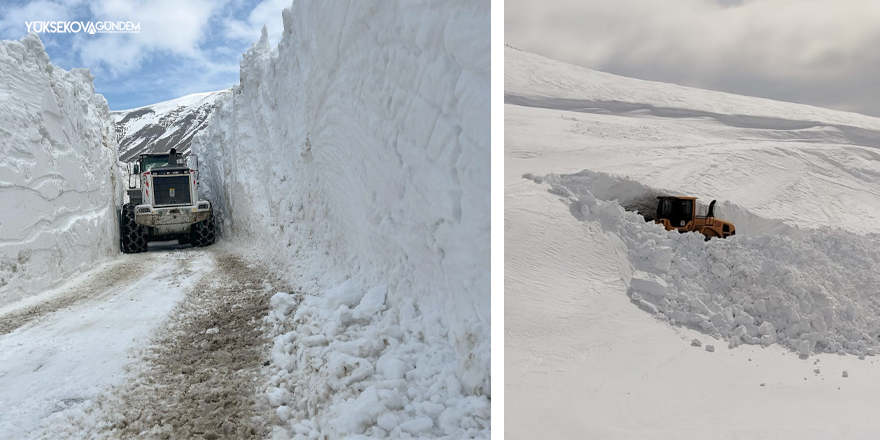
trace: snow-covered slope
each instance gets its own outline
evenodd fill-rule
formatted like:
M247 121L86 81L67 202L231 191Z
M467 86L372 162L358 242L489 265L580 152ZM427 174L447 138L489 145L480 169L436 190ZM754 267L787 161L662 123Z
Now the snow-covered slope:
M574 172L586 169L626 175L648 186L707 199L729 200L761 216L804 227L838 226L857 232L880 232L880 159L880 119L857 114L620 77L559 62L509 48L505 52L505 97L506 131L513 139L506 143L506 178L518 178L514 170L539 174ZM524 160L532 165L525 168L519 165Z
M269 403L279 409L278 438L299 434L341 438L347 435L485 437L489 427L489 1L429 1L413 3L361 0L337 2L300 1L284 12L284 35L276 50L269 47L266 36L249 51L242 62L241 83L220 106L205 131L193 141L193 151L200 155L203 190L214 202L226 239L259 248L289 274L290 284L301 287L305 297L295 313L289 312L296 298L281 294L273 300L277 310L270 321L277 327Z
M115 180L116 144L112 120L105 99L95 93L89 70L75 68L69 72L52 65L39 38L32 33L19 41L0 41L0 156L0 293L0 305L21 299L90 267L118 251L118 234L113 198L117 193Z
M506 436L529 439L541 434L555 438L874 438L878 432L868 416L879 373L873 366L878 349L880 268L880 156L875 145L880 120L866 116L625 78L593 71L507 48L505 63L505 244ZM627 209L662 192L719 199L717 214L737 224L737 237L706 242L696 235L667 232ZM820 410L832 402L841 408L832 422Z
M824 126L840 125L842 129L851 128L858 134L861 129L871 131L863 134L867 139L854 138L876 146L880 144L880 119L871 116L805 105L746 96L624 77L553 60L506 46L505 51L505 101L509 103L559 109L578 110L591 109L615 112L640 110L672 117L695 117L740 116L729 120L740 124L794 129L809 123Z
M159 152L168 152L172 147L183 153L189 153L191 140L198 132L206 127L208 118L216 107L216 102L230 95L231 91L227 89L213 92L192 94L168 101L128 110L112 111L116 124L120 160L127 161L142 153Z

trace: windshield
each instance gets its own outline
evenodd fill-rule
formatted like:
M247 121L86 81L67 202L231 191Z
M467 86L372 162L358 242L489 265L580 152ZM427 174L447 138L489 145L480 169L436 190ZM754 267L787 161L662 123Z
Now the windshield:
M657 216L659 218L669 218L672 214L672 201L667 199L661 200L658 205Z
M149 171L154 168L165 167L169 166L168 161L169 157L167 156L148 156L142 158L142 168L141 172Z
M673 226L678 227L685 226L687 222L692 221L693 209L693 201L685 199L660 199L658 203L657 217L668 219Z

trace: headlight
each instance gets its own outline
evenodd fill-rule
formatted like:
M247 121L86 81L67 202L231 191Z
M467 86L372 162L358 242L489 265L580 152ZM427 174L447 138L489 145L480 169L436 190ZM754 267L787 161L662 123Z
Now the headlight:
M137 209L137 214L149 214L150 212L150 208L148 207L141 207Z

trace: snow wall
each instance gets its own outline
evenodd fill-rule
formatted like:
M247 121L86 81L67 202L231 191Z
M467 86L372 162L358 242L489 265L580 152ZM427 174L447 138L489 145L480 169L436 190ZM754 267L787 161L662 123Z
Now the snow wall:
M30 296L83 270L118 251L118 229L114 206L117 178L113 171L117 156L115 132L107 103L103 96L95 94L92 75L85 69L73 69L69 72L52 65L42 43L36 34L30 34L19 41L0 41L0 151L0 306Z
M629 294L633 303L658 318L671 324L691 327L728 342L730 348L743 344L766 345L780 344L805 357L818 352L870 356L880 353L880 303L877 293L880 276L874 268L880 265L880 234L858 234L839 228L802 229L773 219L762 218L728 202L719 202L716 212L719 218L734 221L738 234L725 240L715 239L705 242L701 234L670 231L623 207L646 194L664 193L623 177L585 170L574 174L539 176L528 174L523 177L550 186L549 191L560 196L578 220L601 223L603 229L619 236L626 248L633 272L624 276L630 284Z
M224 239L259 249L289 274L289 283L302 288L305 299L292 314L283 295L275 301L278 332L273 353L277 373L271 399L282 421L292 420L289 433L319 431L334 438L349 435L451 435L458 438L488 435L490 383L490 103L489 1L365 1L332 2L299 1L283 12L284 34L276 50L269 47L266 35L243 56L239 84L213 115L207 128L193 142L193 152L200 156L202 194L212 201Z

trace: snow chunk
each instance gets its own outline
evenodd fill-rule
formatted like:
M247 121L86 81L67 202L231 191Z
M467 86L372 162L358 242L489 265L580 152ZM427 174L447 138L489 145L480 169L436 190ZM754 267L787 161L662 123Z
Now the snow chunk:
M331 352L328 356L329 360L328 365L328 372L332 375L329 384L332 389L340 389L362 380L370 376L374 373L374 367L368 360L351 356L340 352Z
M378 426L379 426L387 431L391 431L398 426L398 422L397 418L394 414L389 412L381 415L378 417L377 422Z
M349 399L345 402L335 406L332 411L340 416L331 421L332 431L338 436L343 437L351 435L361 434L365 431L366 427L372 425L380 415L386 412L386 408L379 402L378 395L375 387L371 386L366 389L356 398Z
M364 320L368 321L385 308L384 304L387 291L387 284L382 284L367 291L363 298L358 305L353 311L353 318L356 320Z
M404 362L394 357L390 354L386 354L377 361L377 369L380 374L389 379L403 379L408 368Z
M325 292L325 299L327 308L332 309L336 309L342 305L351 308L360 302L365 293L350 280L348 280L330 289Z
M277 418L282 422L287 422L290 418L290 409L287 405L282 405L277 408L275 413Z
M422 417L404 422L399 425L402 431L415 435L423 433L433 428L433 422L431 418L427 417Z
M728 267L724 264L720 262L717 262L712 265L711 269L712 273L722 278L726 278L730 275L730 271Z
M664 297L667 292L667 283L661 278L655 275L641 271L634 272L630 282L631 289L635 291L652 295L656 297Z
M282 317L287 315L296 308L296 302L294 296L284 292L278 292L272 296L270 300L270 304L274 310L282 316Z
M290 393L286 388L269 387L266 392L268 398L269 404L273 407L278 407L285 404L289 401L290 397Z

